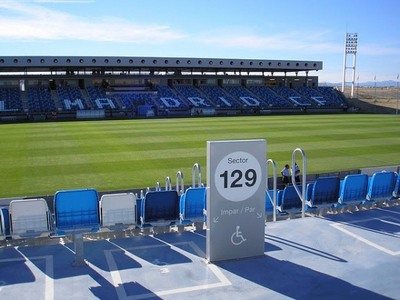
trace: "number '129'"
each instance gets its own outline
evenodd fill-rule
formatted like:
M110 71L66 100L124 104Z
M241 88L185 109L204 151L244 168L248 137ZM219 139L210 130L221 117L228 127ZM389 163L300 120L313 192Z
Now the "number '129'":
M238 188L243 187L243 184L248 187L254 186L257 180L257 175L255 170L253 169L249 169L244 172L244 176L242 171L237 169L232 171L229 175L227 170L220 174L220 177L223 178L224 184L224 188Z

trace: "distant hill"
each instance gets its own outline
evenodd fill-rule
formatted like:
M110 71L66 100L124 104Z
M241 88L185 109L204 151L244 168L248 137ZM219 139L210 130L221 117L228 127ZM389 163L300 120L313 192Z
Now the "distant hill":
M376 83L376 88L377 87L396 87L398 86L398 82L393 80L388 80L390 81L378 81L375 83L374 81L370 81L357 83L356 81L355 86L364 87L369 87L374 88ZM335 86L339 87L343 84L340 82L341 83L323 82L319 82L319 85L322 86ZM347 81L346 86L350 86L352 85L348 82Z

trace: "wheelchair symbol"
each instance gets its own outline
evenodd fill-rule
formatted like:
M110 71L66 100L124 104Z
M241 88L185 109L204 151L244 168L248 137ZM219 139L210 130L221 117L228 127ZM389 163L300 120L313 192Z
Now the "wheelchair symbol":
M240 245L241 244L247 240L243 237L241 230L239 232L240 226L236 226L236 231L232 234L231 239L232 244L236 246Z

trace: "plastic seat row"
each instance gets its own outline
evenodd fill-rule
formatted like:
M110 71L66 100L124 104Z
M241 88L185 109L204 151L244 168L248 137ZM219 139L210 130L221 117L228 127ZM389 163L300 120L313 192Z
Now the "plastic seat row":
M200 88L205 95L218 107L229 108L236 108L241 106L240 103L231 96L220 87L218 86L201 86Z
M97 191L93 189L66 190L56 192L53 199L54 215L49 209L46 200L42 198L12 200L8 208L4 207L0 209L0 238L10 237L14 239L64 235L74 233L96 232L102 230L117 230L138 227L144 227L177 224L187 225L192 223L205 221L206 189L202 187L196 188L190 187L180 196L176 190L166 190L150 191L145 194L143 198L138 198L132 193L105 194L99 199Z
M21 238L29 238L58 235L64 235L68 233L85 232L94 232L99 230L102 225L107 226L114 225L126 222L125 214L129 211L130 205L126 199L130 199L134 206L134 194L116 194L104 195L99 203L97 190L92 189L73 190L59 191L55 193L53 202L54 208L54 215L50 212L46 200L42 198L30 199L19 199L11 201L8 208L2 208L1 213L1 235L3 238L8 236L14 239Z
M44 198L12 200L8 208L0 208L0 237L27 238L45 236L62 235L74 233L96 232L104 228L113 229L129 228L129 226L147 227L157 225L188 225L198 222L204 222L206 218L206 187L192 186L180 195L178 190L159 190L147 192L141 199L130 193L106 194L99 199L96 189L86 189L59 191L55 193L53 201L54 215L50 211ZM311 209L318 205L329 204L333 206L342 206L354 201L363 204L378 201L386 201L400 197L400 177L394 172L380 172L375 174L370 178L364 174L348 175L341 183L338 177L319 177L315 182L307 184L306 195L306 209ZM280 213L293 208L298 209L302 207L301 199L292 185L278 192L277 205ZM266 210L272 209L267 199Z
M336 176L316 178L316 182L308 183L306 187L305 198L305 206L306 210L316 209L318 205L327 205L331 207L341 207L350 204L372 204L376 202L382 202L400 198L400 177L394 172L378 172L369 177L365 174L357 174L347 175L342 181ZM302 209L302 202L300 197L293 186L289 186L284 189L277 192L277 202L278 214L290 209ZM273 206L267 205L267 209L271 211ZM267 197L267 204L269 200Z
M3 101L3 107L0 108L4 110L21 111L23 107L21 98L20 93L18 88L6 88L2 87L4 88L0 88L0 101Z
M149 191L141 201L140 220L139 222L141 227L147 227L155 225L191 225L198 222L205 222L206 214L206 187L189 187L180 197L176 190L171 190Z

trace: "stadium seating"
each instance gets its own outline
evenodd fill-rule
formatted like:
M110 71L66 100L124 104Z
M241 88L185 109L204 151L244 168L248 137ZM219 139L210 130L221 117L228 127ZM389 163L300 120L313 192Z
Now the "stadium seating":
M208 96L208 97L214 104L217 108L236 108L240 107L240 103L231 96L221 88L217 86L202 86L200 87L202 91L202 92Z
M11 200L9 207L9 213L11 233L13 238L19 238L36 237L49 235L52 229L51 215L47 203L42 197L37 199Z
M201 93L196 87L189 85L176 85L174 87L180 96L184 98L187 102L190 107L203 108L210 108L215 107L215 104L214 104L208 99L206 95Z
M307 98L311 100L312 106L325 107L336 106L334 102L330 101L329 98L322 94L316 89L309 87L298 87L294 89L298 92L298 93Z
M95 86L87 86L86 89L93 107L97 108L98 109L115 109L119 106L116 103L112 98L107 96L103 88Z
M89 109L79 87L77 86L62 86L57 88L57 92L64 109L69 111L72 110L74 111L77 110Z
M101 225L104 227L120 227L124 225L136 225L136 196L132 193L118 193L116 194L106 194L102 196L99 203L100 207Z
M0 112L15 113L25 112L34 113L63 112L69 113L79 110L101 109L110 110L120 110L128 112L137 111L138 106L143 105L155 106L159 112L172 112L183 114L192 108L224 110L253 109L275 109L303 107L318 108L347 108L345 98L339 92L329 87L320 87L316 88L306 87L297 87L293 88L272 86L212 85L185 85L177 84L173 86L157 84L146 90L135 90L131 88L113 90L108 93L102 86L93 86L88 82L83 90L79 86L59 84L52 91L48 85L29 86L26 92L22 91L17 87L6 87L0 88Z
M312 206L323 204L332 204L338 201L340 186L340 181L339 177L335 176L329 177L320 177L316 179L314 183L307 185L307 192L306 190L307 199Z
M20 93L18 88L7 88L3 87L5 88L0 88L0 111L22 111L23 108Z
M230 94L238 100L241 106L246 107L254 107L254 108L258 107L267 106L267 103L265 103L255 95L250 92L249 90L242 86L225 86L224 89Z
M147 192L142 201L141 218L141 226L144 227L154 226L156 224L160 226L167 225L172 225L179 221L179 199L177 191L171 190L161 190L157 191L151 191Z
M359 203L360 202L365 200L367 195L368 185L368 174L353 174L351 175L347 175L341 183L339 198L338 203L334 204L334 206L346 205L347 202L351 202L355 201Z
M7 207L0 207L0 240L2 240L9 236L10 236L10 231L9 216L9 212Z
M286 186L282 191L282 195L280 201L280 205L282 212L287 210L290 209L297 209L301 210L302 208L302 202L300 197L293 186ZM299 186L300 190L301 192L301 186L300 188Z
M50 91L47 87L39 86L33 86L28 88L28 99L29 111L32 112L46 112L55 111L56 107Z
M158 94L156 98L156 102L157 106L161 109L176 110L185 110L189 108L188 104L181 100L180 98L170 87L161 85L157 85L156 88Z
M331 87L318 87L317 89L320 93L328 98L332 106L341 107L343 108L347 106L346 102L344 98L343 94L342 94L333 88Z
M396 198L400 198L400 176L398 173L397 175L397 179L393 194L393 197Z
M251 91L261 99L264 100L269 108L281 108L292 107L295 105L283 97L279 95L269 88L265 86L250 86L249 89Z
M114 231L137 228L138 224L143 229L156 227L182 225L193 225L204 224L206 217L206 187L201 186L201 177L199 173L199 187L194 186L197 178L193 175L193 186L188 188L179 198L178 190L172 190L170 185L164 191L159 188L154 191L149 191L139 198L132 193L122 193L104 194L99 201L97 191L93 189L83 189L59 191L55 193L53 201L54 215L54 227L52 216L46 201L42 198L36 199L24 199L12 200L8 207L0 207L0 240L9 239L32 238L49 236L51 237L72 234L77 236L76 240L83 244L82 233L92 233L104 231ZM357 207L380 201L386 201L398 197L400 180L395 172L377 172L370 178L365 174L357 174L347 175L341 183L338 176L321 177L307 184L305 210L312 213L319 205L328 204L332 207L339 207L351 203L356 203ZM277 213L281 216L301 212L302 202L294 186L290 185L281 190L277 190ZM266 212L272 212L273 207L267 194L265 206ZM76 263L82 264L82 254L77 255ZM265 191L272 196L273 190Z
M206 187L190 187L180 196L180 223L185 225L186 224L191 224L197 222L204 222L206 217L205 213L206 207Z
M271 88L279 95L292 102L294 106L303 107L311 107L312 105L311 101L297 92L293 89L286 87L279 87L275 86Z
M397 174L394 172L378 172L373 174L370 180L367 194L366 199L368 201L383 201L390 200L393 196L393 191L394 193L397 178Z
M266 201L265 212L268 213L273 213L273 202L272 204L273 198L273 190L267 190L266 193ZM281 205L282 191L282 190L277 189L276 194L276 203L277 211L278 213Z
M99 205L98 195L96 189L80 189L76 190L67 190L55 192L53 205L54 209L56 234L63 235L67 233L82 232L93 232L98 231L100 226Z

